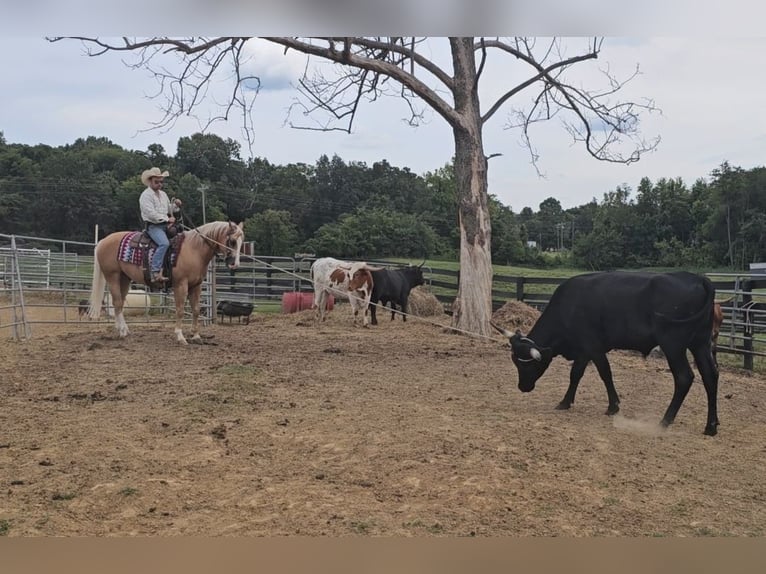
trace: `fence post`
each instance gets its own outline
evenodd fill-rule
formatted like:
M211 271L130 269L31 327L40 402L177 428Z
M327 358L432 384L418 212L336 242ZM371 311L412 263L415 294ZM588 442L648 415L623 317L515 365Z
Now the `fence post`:
M271 261L263 261L267 264L266 271L266 293L267 299L270 299L272 295L272 287L273 283L272 279L273 267L269 264L273 264L273 260Z
M750 280L745 280L742 285L743 289L743 303L742 308L745 312L745 321L743 343L743 367L747 370L752 371L754 367L753 360L753 329L751 317L752 297L752 291L753 285Z
M516 298L519 302L524 300L524 290L525 278L522 276L516 278Z

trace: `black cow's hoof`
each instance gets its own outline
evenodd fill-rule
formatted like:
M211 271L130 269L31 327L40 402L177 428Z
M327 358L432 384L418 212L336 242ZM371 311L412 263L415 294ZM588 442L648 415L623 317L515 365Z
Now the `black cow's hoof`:
M619 405L609 405L605 413L607 415L611 416L616 414L620 411Z
M555 408L555 410L569 410L572 404L565 401L561 401Z
M717 425L707 425L705 429L703 434L709 436L713 436L717 435Z

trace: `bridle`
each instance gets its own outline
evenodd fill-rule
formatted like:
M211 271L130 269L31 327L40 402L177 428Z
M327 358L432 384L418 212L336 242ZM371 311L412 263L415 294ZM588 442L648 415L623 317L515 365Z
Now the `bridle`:
M215 255L224 258L224 262L228 265L234 260L233 250L237 247L237 239L242 233L241 229L237 226L229 223L228 230L223 243L205 235L196 228L194 229L213 250Z

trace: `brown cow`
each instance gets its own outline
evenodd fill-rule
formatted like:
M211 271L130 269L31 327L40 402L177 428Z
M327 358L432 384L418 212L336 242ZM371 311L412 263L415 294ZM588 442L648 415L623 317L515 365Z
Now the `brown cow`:
M318 324L324 320L327 295L332 294L337 298L350 300L355 325L361 309L363 327L368 325L367 311L370 301L373 285L370 269L365 262L347 262L328 257L315 260L310 270L311 279L314 284L314 302L313 307L316 311L315 322Z

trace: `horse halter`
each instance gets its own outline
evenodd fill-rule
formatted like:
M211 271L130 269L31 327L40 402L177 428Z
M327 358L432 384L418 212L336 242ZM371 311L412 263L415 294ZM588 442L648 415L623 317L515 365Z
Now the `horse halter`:
M234 259L233 251L238 247L238 239L242 232L240 228L236 226L230 226L225 241L225 250L222 255L224 258L225 264L230 264Z

